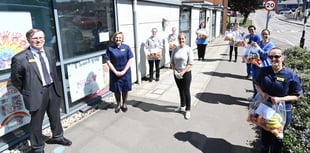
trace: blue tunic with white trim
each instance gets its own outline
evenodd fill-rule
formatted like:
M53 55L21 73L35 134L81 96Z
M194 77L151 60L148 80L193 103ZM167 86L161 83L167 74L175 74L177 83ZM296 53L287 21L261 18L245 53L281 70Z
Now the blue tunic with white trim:
M110 61L117 71L122 71L125 67L127 63L130 58L133 58L133 54L129 46L125 44L120 44L122 45L118 48L114 43L109 46L105 56L105 59ZM131 69L129 68L125 74L123 76L119 77L117 77L110 69L110 91L117 93L126 92L131 90L132 88L131 73Z

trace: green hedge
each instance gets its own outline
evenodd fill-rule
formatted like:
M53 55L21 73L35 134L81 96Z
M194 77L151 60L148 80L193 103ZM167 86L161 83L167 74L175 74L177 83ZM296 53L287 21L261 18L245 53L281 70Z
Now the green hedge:
M297 72L301 80L303 89L303 95L298 102L293 103L293 107L292 111L293 117L291 125L287 128L286 134L284 138L284 147L285 153L310 153L310 141L309 143L310 137L310 50L305 49L298 47L292 47L294 48L289 48L284 51L285 59L285 66L290 68Z

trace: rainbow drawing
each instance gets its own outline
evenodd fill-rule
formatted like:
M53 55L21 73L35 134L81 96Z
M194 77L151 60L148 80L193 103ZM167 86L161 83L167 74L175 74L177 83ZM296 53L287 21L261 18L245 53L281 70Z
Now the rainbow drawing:
M26 112L15 112L13 113L7 117L2 121L0 125L0 129L7 125L10 125L8 124L12 122L10 121L14 121L15 122L20 120L15 120L21 118L27 117L30 115ZM17 124L19 124L18 122Z
M22 37L22 34L18 32L12 33L14 32L7 31L4 31L0 32L0 70L2 70L10 68L11 60L12 57L17 53L25 49L28 45L28 43L25 37Z

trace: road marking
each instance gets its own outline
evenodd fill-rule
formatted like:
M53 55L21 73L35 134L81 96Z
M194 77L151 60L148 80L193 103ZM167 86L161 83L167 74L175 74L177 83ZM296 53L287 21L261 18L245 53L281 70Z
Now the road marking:
M53 153L63 153L65 149L65 147L63 146L59 146L55 148L52 152Z
M287 40L285 41L292 46L293 46L297 45Z

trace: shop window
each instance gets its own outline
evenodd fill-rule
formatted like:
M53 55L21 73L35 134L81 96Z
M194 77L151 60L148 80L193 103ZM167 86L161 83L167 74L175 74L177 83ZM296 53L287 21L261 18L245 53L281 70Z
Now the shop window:
M91 1L70 1L56 0L58 12L57 17L58 15L60 30L62 51L64 59L73 58L77 56L100 51L105 50L113 33L115 32L114 9L114 2L112 1L101 0Z
M199 24L202 23L204 23L206 26L206 9L200 9L199 18Z
M191 8L189 7L181 7L180 10L180 19L179 24L180 22L180 29L179 27L180 31L178 32L182 32L185 33L187 38L189 38L186 41L187 44L190 44L191 40L190 37L191 33L190 29L191 31L191 25L190 21L191 17Z
M55 33L54 18L52 12L52 0L1 0L0 4L0 77L1 90L0 103L1 110L0 117L1 126L0 131L0 149L6 148L3 146L12 145L16 142L17 138L22 138L27 132L27 126L30 120L29 114L25 107L21 96L10 82L9 77L11 67L11 58L16 54L25 49L29 46L25 36L26 32L32 28L35 28L43 30L45 34L45 46L53 47L58 55ZM61 113L65 113L64 101L61 102ZM57 67L59 73L60 75L60 67Z
M28 43L26 39L25 33L32 28L37 28L42 30L45 32L46 46L53 47L58 55L58 50L56 49L55 32L54 23L51 6L51 1L33 1L11 0L1 0L0 5L0 60L0 74L8 73L10 70L11 58L17 53L23 50L28 47Z

